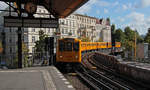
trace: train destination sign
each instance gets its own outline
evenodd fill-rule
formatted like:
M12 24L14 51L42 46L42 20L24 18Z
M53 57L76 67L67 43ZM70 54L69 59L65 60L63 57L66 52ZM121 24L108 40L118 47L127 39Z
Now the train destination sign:
M35 28L57 28L59 23L58 24L58 19L50 18L28 18L24 17L20 18L16 17L10 17L6 16L5 18L4 16L4 26L7 27L23 27L30 28L28 27Z

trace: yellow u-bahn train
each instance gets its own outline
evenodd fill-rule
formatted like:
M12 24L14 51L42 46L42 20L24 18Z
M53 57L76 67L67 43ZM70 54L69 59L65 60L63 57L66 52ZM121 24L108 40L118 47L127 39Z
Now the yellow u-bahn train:
M82 52L96 50L94 51L102 49L112 48L112 46L111 42L81 42L81 40L73 38L62 38L64 39L59 39L58 42L56 54L56 62L59 63L81 63L81 58ZM116 42L115 44L115 48L119 48L121 47L121 43L120 42Z

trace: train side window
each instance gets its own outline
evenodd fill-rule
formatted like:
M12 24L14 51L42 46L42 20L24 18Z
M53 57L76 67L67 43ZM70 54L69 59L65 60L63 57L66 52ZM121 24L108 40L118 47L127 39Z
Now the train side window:
M64 46L65 46L63 41L60 41L59 44L59 51L64 51Z
M79 51L79 42L77 42L73 44L73 50L75 51Z

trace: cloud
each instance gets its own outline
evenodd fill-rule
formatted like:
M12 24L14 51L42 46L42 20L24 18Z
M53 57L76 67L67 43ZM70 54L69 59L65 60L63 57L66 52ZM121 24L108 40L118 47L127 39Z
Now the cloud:
M146 18L146 17L143 13L133 12L126 16L126 19L130 19L129 23L128 21L128 27L129 25L132 29L136 29L140 34L144 34L147 33L147 29L148 29L150 25L149 26L150 21L150 17L148 18Z
M131 3L126 4L122 5L123 10L126 10L131 9L131 10L135 8L135 6Z
M89 2L84 5L75 12L82 14L89 13L91 11L93 6L102 7L113 7L119 5L119 2L117 2L111 3L104 0L89 0ZM104 10L106 11L107 14L108 12L108 10Z
M121 17L116 18L120 21L118 22L124 22L125 20L125 18Z
M135 3L134 7L137 8L145 8L150 6L150 0L141 0L137 3Z
M124 11L125 10L128 8L127 5L124 5L122 6Z
M89 2L84 5L75 12L82 14L83 14L87 13L91 11L93 5L96 4L98 4L96 3L100 0L90 0Z
M115 23L115 20L113 19L111 19L111 23Z
M98 10L96 10L96 14L100 14L100 11Z
M146 7L150 6L150 0L141 0L141 5L142 7Z
M120 4L119 3L117 0L116 2L112 4L112 6L116 6Z
M104 9L104 13L107 14L109 12L105 7Z
M138 22L143 22L145 19L145 15L141 13L133 12L126 16L128 18L133 19L133 21Z
M111 3L105 1L99 0L98 3L98 5L103 7L107 7L111 5Z

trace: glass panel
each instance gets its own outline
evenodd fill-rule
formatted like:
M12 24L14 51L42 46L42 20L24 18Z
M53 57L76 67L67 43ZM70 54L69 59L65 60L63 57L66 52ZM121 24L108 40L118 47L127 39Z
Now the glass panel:
M67 42L66 41L65 46L66 44L65 51L72 51L72 42Z
M59 41L59 51L64 51L64 49L65 43L63 41Z
M79 42L75 43L73 45L73 50L75 51L79 51Z

